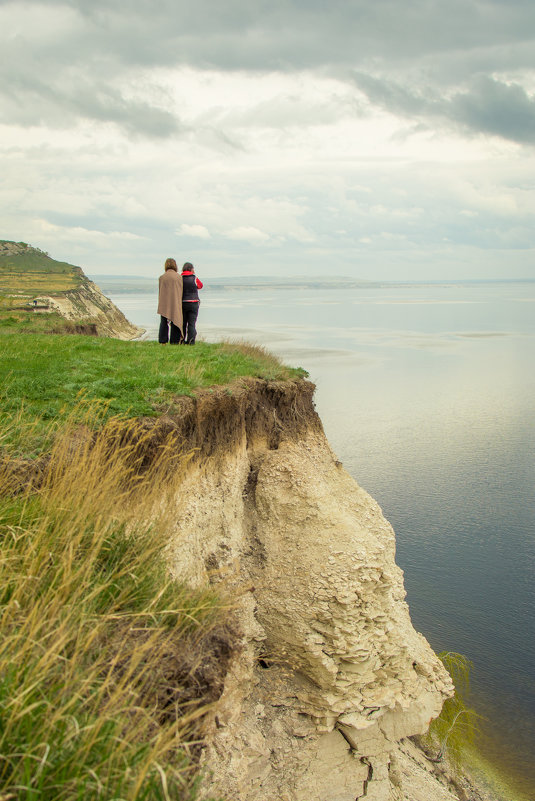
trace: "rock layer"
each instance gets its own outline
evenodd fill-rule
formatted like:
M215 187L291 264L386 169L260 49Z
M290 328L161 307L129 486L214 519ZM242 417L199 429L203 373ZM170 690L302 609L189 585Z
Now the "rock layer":
M59 295L42 295L35 299L37 303L41 303L48 306L49 310L57 312L67 320L79 322L88 321L95 325L97 335L106 336L127 340L133 339L141 335L144 330L130 323L121 311L104 295L96 284L85 277L79 287Z
M206 796L221 794L236 801L354 801L361 798L376 801L405 798L394 756L399 740L424 731L452 691L450 678L423 636L414 631L405 599L402 573L395 563L395 537L376 502L349 476L330 449L312 404L312 385L302 381L276 384L258 381L242 385L229 397L218 393L185 401L183 416L158 424L179 427L186 443L197 448L176 494L176 530L172 532L169 556L174 574L191 583L222 582L232 590L243 639L239 657L231 664L205 749ZM209 446L199 432L210 429ZM218 419L216 408L226 409Z

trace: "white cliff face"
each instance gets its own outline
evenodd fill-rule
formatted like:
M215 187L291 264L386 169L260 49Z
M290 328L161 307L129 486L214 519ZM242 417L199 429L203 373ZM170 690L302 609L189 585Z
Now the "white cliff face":
M51 311L57 311L61 316L70 321L95 323L98 334L128 340L138 337L143 333L142 329L130 323L119 309L104 295L95 283L85 278L80 287L60 295L48 296L41 296L35 300L47 305Z
M210 579L232 589L243 636L243 649L230 668L205 749L206 797L219 794L237 801L336 801L407 799L402 786L404 755L396 745L403 738L424 732L452 690L450 678L424 638L413 629L404 597L402 573L394 562L395 537L376 502L356 484L335 458L315 418L287 433L281 425L275 441L269 433L243 429L229 446L191 464L177 495L177 527L169 553L174 573L194 583Z

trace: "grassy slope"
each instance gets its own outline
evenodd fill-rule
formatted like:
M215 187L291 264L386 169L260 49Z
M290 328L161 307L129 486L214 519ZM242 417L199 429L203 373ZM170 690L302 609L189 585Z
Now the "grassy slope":
M60 281L64 278L69 277L79 281L83 276L81 268L66 262L57 261L39 249L28 246L20 252L11 254L0 252L0 279L3 286L7 283L9 276L15 273L18 276L22 274L53 277ZM0 239L0 247L4 244L16 244Z
M181 347L163 347L154 342L124 342L113 339L74 335L65 330L68 322L56 314L41 314L9 308L42 291L51 294L64 291L66 286L78 284L85 279L81 268L52 259L40 250L0 239L0 420L6 425L23 409L25 423L58 418L75 403L81 392L88 399L106 401L109 415L145 416L174 410L174 398L214 384L223 385L245 376L272 378L294 378L303 372L284 367L276 359L258 347L197 344L194 349ZM16 253L7 255L6 248L15 249Z
M162 554L170 524L165 518L181 458L172 442L165 442L149 470L139 473L133 446L120 444L128 434L128 422L113 420L93 438L80 436L75 415L59 432L54 428L54 442L37 487L19 485L14 495L8 453L0 451L0 799L26 801L101 801L120 798L129 801L192 801L196 796L196 765L192 745L201 733L195 720L201 720L211 683L213 697L218 697L217 673L204 691L195 676L196 664L205 664L212 654L211 639L226 637L232 649L232 634L221 620L221 604L210 590L189 590L168 577ZM72 442L78 443L74 460Z

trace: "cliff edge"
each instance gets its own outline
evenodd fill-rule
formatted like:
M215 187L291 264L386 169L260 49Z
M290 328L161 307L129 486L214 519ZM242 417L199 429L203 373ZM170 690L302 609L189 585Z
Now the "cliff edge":
M180 415L147 422L155 438L176 428L191 459L174 499L176 527L169 534L169 559L174 575L194 585L209 581L222 586L231 594L241 643L226 673L223 694L212 714L204 752L205 797L223 796L238 801L394 801L457 798L429 772L415 767L418 760L407 737L424 732L453 690L450 677L422 635L413 629L405 599L402 573L395 563L395 536L376 502L353 480L333 454L313 405L313 385L304 380L277 382L248 380L225 390L204 391L196 398L184 398Z

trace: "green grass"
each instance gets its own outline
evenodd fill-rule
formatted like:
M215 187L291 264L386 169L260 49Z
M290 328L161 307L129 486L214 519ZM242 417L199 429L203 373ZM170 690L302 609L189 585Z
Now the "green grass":
M36 297L42 295L60 295L77 288L86 280L81 268L65 262L57 261L39 249L27 246L23 243L15 243L0 239L0 320L4 320L7 315L15 314L18 318L22 317L18 308L27 305ZM6 244L10 246L20 246L15 253L5 253L1 246Z
M174 506L170 503L178 469L176 447L171 437L161 448L149 467L140 468L138 452L128 443L129 423L112 419L94 436L81 437L75 413L54 439L38 483L13 490L9 458L0 459L0 799L27 801L170 801L192 801L197 797L198 771L195 756L207 699L195 691L195 666L190 657L193 652L201 664L209 657L209 634L220 621L223 607L211 590L185 588L167 574L163 554Z
M455 652L442 652L437 654L450 674L455 686L455 693L453 697L446 699L440 714L430 725L427 742L438 750L434 760L440 762L447 756L453 767L460 771L468 751L474 747L474 738L479 726L479 715L466 704L466 699L469 694L470 684L470 675L473 665L469 659L463 655Z
M62 277L71 277L75 280L80 280L83 275L80 267L64 262L55 260L46 253L37 248L20 243L16 243L6 240L0 240L0 244L20 245L19 252L9 254L0 252L0 282L3 275L8 276L14 274L20 277L24 272L33 278L45 274L49 276L56 276L59 281Z
M176 411L179 396L194 394L199 389L220 385L227 385L241 378L253 376L269 379L289 379L304 376L304 371L283 366L277 359L260 348L243 344L213 344L197 343L194 347L161 345L155 342L125 342L113 339L73 335L0 335L0 422L4 427L19 417L22 409L26 428L36 421L36 442L42 427L42 421L61 420L71 409L81 395L87 400L97 400L105 403L104 420L115 414L128 417L153 416Z
M26 309L15 309L11 308L12 298L6 306L0 294L0 335L5 334L52 333L57 334L61 333L70 334L75 332L75 324L56 312L36 313L30 308Z

